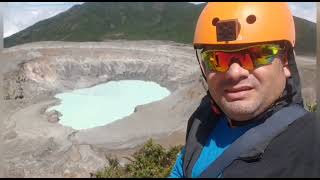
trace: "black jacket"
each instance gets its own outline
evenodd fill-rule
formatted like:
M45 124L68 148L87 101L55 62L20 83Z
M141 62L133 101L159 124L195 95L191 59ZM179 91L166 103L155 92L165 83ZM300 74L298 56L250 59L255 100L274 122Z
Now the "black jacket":
M241 160L236 160L227 168L223 172L223 177L320 177L320 121L316 119L315 113L309 113L294 122L283 132L277 137L273 139L267 147L261 159L252 162L248 162Z

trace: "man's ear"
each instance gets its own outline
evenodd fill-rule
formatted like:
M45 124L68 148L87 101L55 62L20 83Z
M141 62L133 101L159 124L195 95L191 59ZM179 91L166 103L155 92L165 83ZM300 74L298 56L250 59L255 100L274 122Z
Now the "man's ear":
M283 68L286 78L287 78L291 77L291 73L289 68L288 65L285 65Z
M287 78L291 77L291 73L289 68L288 59L287 53L283 61L281 61L283 66L283 68L286 78Z

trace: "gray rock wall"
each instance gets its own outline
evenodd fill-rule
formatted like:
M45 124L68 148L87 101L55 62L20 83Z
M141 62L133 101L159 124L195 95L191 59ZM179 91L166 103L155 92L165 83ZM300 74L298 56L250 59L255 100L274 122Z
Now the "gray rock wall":
M192 49L186 53L178 49L169 49L169 45L166 53L159 50L161 46L150 49L141 50L133 49L121 49L121 47L105 48L98 47L80 48L41 48L29 50L25 48L22 50L17 47L16 53L32 52L34 57L27 60L22 61L15 70L5 74L6 87L6 93L4 99L13 99L32 98L36 96L49 95L74 89L89 87L113 80L118 80L131 79L138 80L153 81L167 88L172 92L177 89L193 82L198 78L199 70Z

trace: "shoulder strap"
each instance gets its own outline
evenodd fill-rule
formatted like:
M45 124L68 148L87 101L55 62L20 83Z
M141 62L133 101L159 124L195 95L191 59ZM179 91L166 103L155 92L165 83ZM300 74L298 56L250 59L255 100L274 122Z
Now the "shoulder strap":
M216 124L216 118L218 117L213 116L210 107L210 100L206 95L202 100L200 105L197 110L193 113L188 122L186 139L185 148L186 149L185 154L183 158L183 173L185 177L191 177L192 175L192 170L195 163L201 153L202 149L205 144L208 137L212 131Z
M231 144L229 148L225 150L225 152L212 163L200 176L200 178L215 178L222 173L224 169L228 166L236 159L242 155L251 151L254 150L257 145L265 144L265 146L269 142L276 136L286 129L289 124L296 120L304 115L307 111L300 106L296 105L291 105L283 108L278 111L264 122L249 130L239 138L232 144Z

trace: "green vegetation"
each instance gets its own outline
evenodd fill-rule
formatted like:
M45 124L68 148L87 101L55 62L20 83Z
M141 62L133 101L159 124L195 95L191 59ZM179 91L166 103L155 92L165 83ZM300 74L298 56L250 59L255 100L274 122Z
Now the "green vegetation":
M151 138L141 149L133 154L132 158L128 158L129 162L125 166L121 166L118 159L109 155L106 157L110 165L103 170L92 174L92 177L103 178L125 178L129 177L136 178L156 178L154 177L163 178L168 177L171 171L176 159L178 154L181 150L183 146L181 145L172 147L167 150L160 145L154 143ZM316 112L316 103L307 103L307 107L308 111L312 112Z
M141 149L133 154L132 158L127 158L131 162L127 164L124 167L120 166L118 159L110 156L110 155L106 157L109 162L109 166L103 170L96 173L92 174L92 177L103 178L123 178L127 177L138 178L156 178L154 177L163 178L168 177L176 160L178 153L181 151L182 147L181 145L172 147L167 150L160 145L154 143L151 138Z
M116 39L141 40L167 40L182 43L192 43L195 26L198 18L206 3L196 5L185 2L104 2L88 2L81 5L76 5L66 11L46 20L41 21L32 26L9 37L4 39L4 46L9 47L20 44L37 41L74 41L78 42L85 41L100 41ZM297 54L315 55L316 40L316 24L300 18L294 17L296 29L296 36L297 40L296 49Z
M317 104L315 103L307 103L307 110L311 112L315 112L317 108Z

